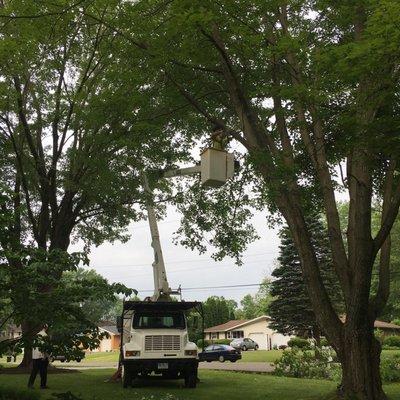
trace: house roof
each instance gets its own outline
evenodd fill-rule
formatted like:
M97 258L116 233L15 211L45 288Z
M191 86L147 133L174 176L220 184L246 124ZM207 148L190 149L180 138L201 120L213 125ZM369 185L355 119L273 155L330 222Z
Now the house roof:
M111 325L107 326L102 326L99 328L107 332L112 335L120 335L116 326L114 325Z
M382 321L378 320L375 320L374 324L374 328L381 329L391 329L400 330L400 326L395 324ZM347 316L344 315L340 316L340 321L344 322L346 321L346 317Z
M270 317L266 316L261 316L250 320L246 319L240 320L233 320L226 322L226 323L211 327L205 329L204 332L224 332L239 328L240 327L256 322L262 319L267 319Z
M233 320L226 322L226 323L211 327L205 329L205 332L215 332L226 331L235 328L235 327L244 323L248 321L249 320Z
M374 327L380 329L391 329L400 330L400 326L399 326L395 324L382 321L376 320L374 323Z

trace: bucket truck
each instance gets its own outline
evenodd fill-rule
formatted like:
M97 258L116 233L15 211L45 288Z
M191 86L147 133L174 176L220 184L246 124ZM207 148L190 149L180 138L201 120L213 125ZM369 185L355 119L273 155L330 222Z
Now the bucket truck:
M196 388L197 378L198 360L197 356L198 350L196 344L189 341L186 312L192 309L197 309L202 315L201 302L172 301L171 295L180 294L180 290L172 290L168 283L154 207L152 191L145 172L142 177L144 190L147 195L147 212L154 254L153 270L154 284L154 292L152 296L144 301L125 301L123 305L123 312L117 323L121 336L122 384L124 388L135 385L137 379L141 378L157 376L169 379L183 379L187 388ZM216 145L205 150L201 155L201 163L193 167L164 171L160 174L162 178L168 178L185 175L200 174L203 185L215 187L220 186L234 174L234 157Z

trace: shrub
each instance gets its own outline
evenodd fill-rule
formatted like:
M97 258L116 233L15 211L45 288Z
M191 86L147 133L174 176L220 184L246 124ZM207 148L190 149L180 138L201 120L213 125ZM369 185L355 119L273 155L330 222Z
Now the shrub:
M384 340L384 333L383 331L379 329L375 329L374 334L375 338L382 344Z
M312 351L293 348L284 352L281 359L276 362L275 375L302 378L323 378L335 381L340 381L342 373L340 364L336 360L336 353L330 349L323 349L318 351L318 356ZM380 371L383 382L400 382L400 355L396 355L388 356L384 355L381 359Z
M40 398L40 394L34 391L26 389L16 389L12 388L0 387L0 400L39 400Z
M400 355L395 355L393 356L382 356L381 361L380 369L381 373L381 377L384 382L400 382Z
M297 347L291 349L283 352L281 359L276 364L275 371L275 375L302 378L316 378L333 379L337 374L337 364L332 362L333 360L332 350L318 350L318 358L313 351L304 350Z
M388 336L383 339L383 344L384 346L400 348L400 336Z
M212 344L225 344L229 345L231 343L232 339L215 339L211 340L204 340L204 347L207 347L208 346ZM202 349L203 345L203 339L199 339L197 342L197 346Z
M299 338L300 337L296 337L291 339L288 341L288 346L292 348L305 349L309 349L312 347L310 343L307 339Z
M330 345L326 338L321 338L320 343L321 347L329 347Z

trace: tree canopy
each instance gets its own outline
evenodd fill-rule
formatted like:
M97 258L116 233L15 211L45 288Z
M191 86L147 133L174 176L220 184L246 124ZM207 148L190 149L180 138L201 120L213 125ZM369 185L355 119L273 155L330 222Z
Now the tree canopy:
M304 0L274 1L238 0L165 2L158 0L131 2L80 1L6 3L2 56L3 109L11 113L11 135L6 121L2 128L14 141L7 139L15 155L21 155L21 143L27 150L28 165L21 164L16 156L9 162L18 167L18 180L14 174L8 187L23 198L27 218L38 243L49 237L50 247L68 244L67 233L78 219L64 219L65 210L82 212L99 202L75 203L86 191L76 187L96 181L96 173L85 184L78 172L94 149L101 171L123 169L113 196L124 198L117 188L124 187L126 153L117 146L119 158L111 163L106 149L113 148L104 137L117 136L130 124L110 115L109 111L127 112L127 119L143 114L158 126L154 135L143 135L143 153L132 153L136 162L155 152L146 139L154 137L158 145L167 144L168 152L156 152L155 165L176 160L176 151L190 144L205 143L213 127L244 154L251 172L250 186L256 204L285 219L300 257L303 273L316 319L337 353L343 369L342 388L346 396L364 400L385 400L379 372L380 346L373 336L373 322L383 311L389 296L390 234L400 206L399 167L400 163L398 75L400 6L397 0L312 1ZM66 108L78 97L81 111L87 103L97 108L97 98L108 104L94 120L78 113L71 138L76 145L61 162L58 149L63 140L63 130L57 128L68 121L68 112L60 114L63 103L57 95L63 63L63 55L69 54L62 34L78 28L76 39L83 40L69 65L84 73L96 65L103 67L92 72L110 73L106 79L87 79L84 84L95 84L94 93L82 102L79 91L81 80L67 79ZM321 210L326 218L334 270L344 295L346 320L342 322L333 305L323 281L306 216L312 208ZM221 255L242 252L246 245L245 220L233 226L241 239L232 240L233 229L224 237L225 224L216 224L204 230L218 238L216 243ZM335 195L338 190L346 191L350 204L344 241ZM206 209L220 215L234 215L239 201L225 202ZM43 157L40 131L41 121L53 132L49 152ZM381 207L379 227L376 232L371 229L372 208L377 201ZM129 104L130 96L117 97L121 102L110 103L115 93L134 93L139 104ZM372 291L372 271L378 258L377 289ZM40 101L51 99L44 112L36 98L35 87L40 89ZM42 34L58 39L47 47L39 40ZM35 185L27 191L22 178L28 173ZM50 86L36 85L37 76L45 76ZM65 174L55 174L54 164L65 167ZM202 225L205 219L192 218L192 226ZM80 141L82 123L89 140ZM196 234L194 245L201 246L201 237ZM120 221L111 210L112 222ZM248 204L248 196L243 193L244 204ZM140 108L142 100L149 108ZM112 189L114 181L105 181ZM35 68L44 65L56 68ZM94 171L90 162L87 171Z

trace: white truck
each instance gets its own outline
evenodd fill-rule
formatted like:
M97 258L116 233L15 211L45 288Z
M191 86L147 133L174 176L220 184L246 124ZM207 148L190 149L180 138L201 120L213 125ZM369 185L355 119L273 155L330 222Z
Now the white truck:
M183 379L187 388L196 388L198 363L197 355L198 351L196 344L189 341L188 334L186 312L192 309L200 309L201 303L196 302L160 301L124 301L122 326L123 330L122 339L123 358L122 363L122 379L123 387L134 386L139 378L148 378L153 375L167 379Z
M171 295L181 293L170 289L167 279L153 202L153 195L145 172L143 178L143 186L147 196L147 211L154 253L153 271L154 283L154 295L145 301L124 301L123 312L117 323L121 336L121 349L122 379L123 387L134 386L138 378L159 376L168 379L184 379L186 388L196 388L198 363L197 346L189 340L186 313L190 310L195 309L202 315L201 302L172 301ZM213 147L202 152L200 165L187 168L165 171L159 175L164 178L201 173L202 184L214 187L221 186L226 180L233 176L235 166L233 156L222 149L220 143L214 143Z

